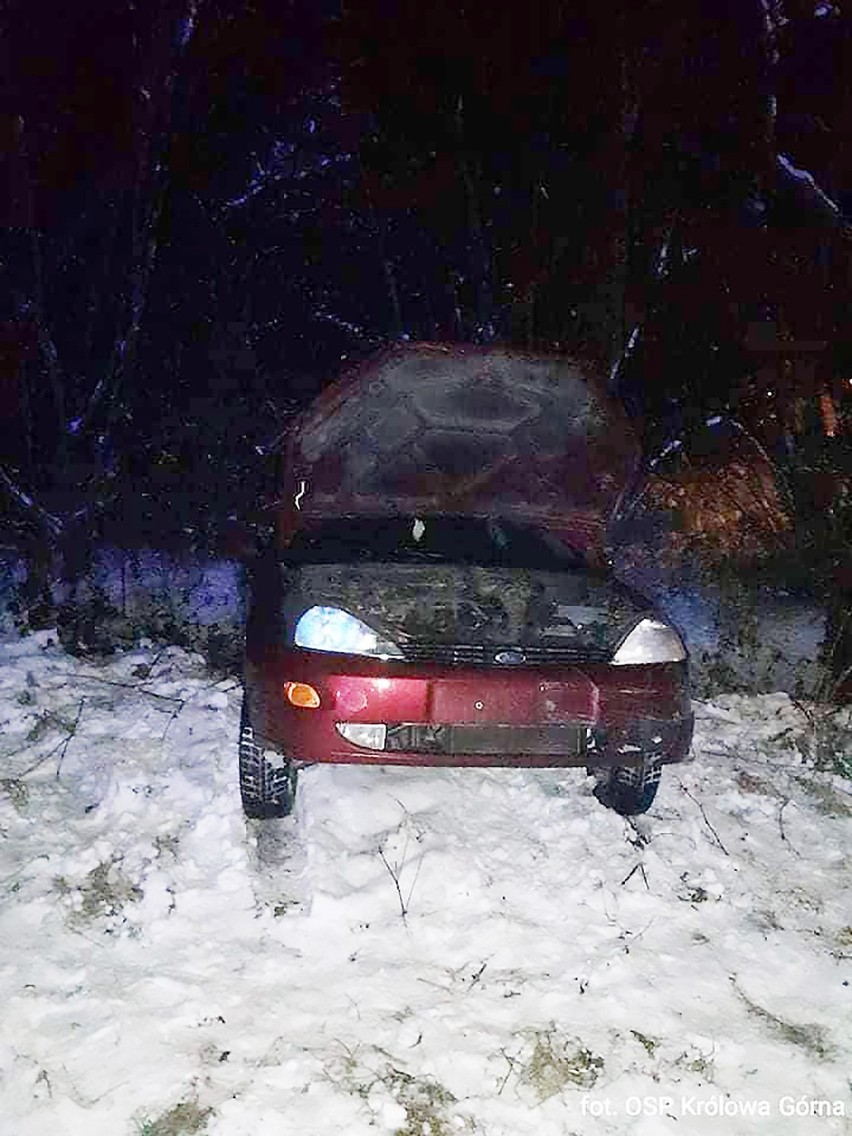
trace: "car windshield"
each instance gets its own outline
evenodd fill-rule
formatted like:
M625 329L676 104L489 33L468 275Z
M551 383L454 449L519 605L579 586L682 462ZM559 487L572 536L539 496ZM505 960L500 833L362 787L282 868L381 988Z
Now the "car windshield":
M459 564L561 571L582 566L582 555L563 544L548 532L499 519L446 515L395 517L348 517L329 520L305 529L296 534L286 553L287 561L302 563L336 563L352 561Z

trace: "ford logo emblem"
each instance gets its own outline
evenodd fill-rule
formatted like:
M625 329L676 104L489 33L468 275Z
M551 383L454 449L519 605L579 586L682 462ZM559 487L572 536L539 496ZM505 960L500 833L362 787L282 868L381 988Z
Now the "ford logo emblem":
M518 650L510 649L498 652L494 657L496 663L502 665L518 665L522 664L526 661L526 657L524 653Z

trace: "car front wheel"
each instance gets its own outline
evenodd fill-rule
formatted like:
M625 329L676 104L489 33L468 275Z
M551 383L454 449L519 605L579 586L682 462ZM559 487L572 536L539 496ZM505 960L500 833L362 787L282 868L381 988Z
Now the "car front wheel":
M594 770L594 774L599 781L593 793L601 803L623 816L631 816L645 813L652 805L656 796L662 772L662 762L647 759L637 766L615 766L611 768Z
M291 813L295 802L297 771L292 761L264 744L254 732L244 698L241 717L238 752L240 789L244 814L251 819L262 819L287 816Z

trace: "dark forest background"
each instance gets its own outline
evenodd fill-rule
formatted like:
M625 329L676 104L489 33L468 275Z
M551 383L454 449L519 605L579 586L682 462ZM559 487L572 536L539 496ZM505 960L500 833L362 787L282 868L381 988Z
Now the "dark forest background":
M67 573L97 541L216 548L229 517L250 515L273 492L271 460L291 414L343 368L399 338L510 343L575 354L603 368L636 417L650 455L720 411L738 418L782 488L775 500L789 515L788 564L808 562L809 582L827 598L838 635L850 604L850 503L852 112L852 5L787 0L597 1L496 4L367 0L359 3L184 0L56 5L40 0L6 0L0 36L0 155L0 498L6 539L42 565L60 548Z

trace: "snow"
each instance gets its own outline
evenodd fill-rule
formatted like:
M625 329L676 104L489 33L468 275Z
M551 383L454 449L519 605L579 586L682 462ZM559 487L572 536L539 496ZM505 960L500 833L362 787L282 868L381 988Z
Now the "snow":
M695 761L667 771L653 811L631 824L598 806L583 772L319 767L302 772L296 817L265 825L242 818L234 772L240 685L209 674L199 656L144 643L105 662L66 656L48 631L0 645L0 1113L10 1135L281 1136L397 1136L717 1133L789 1136L848 1133L852 1124L852 917L848 855L852 796L848 780L816 768L807 745L817 731L847 759L852 720L829 720L779 694L726 697L698 704Z

